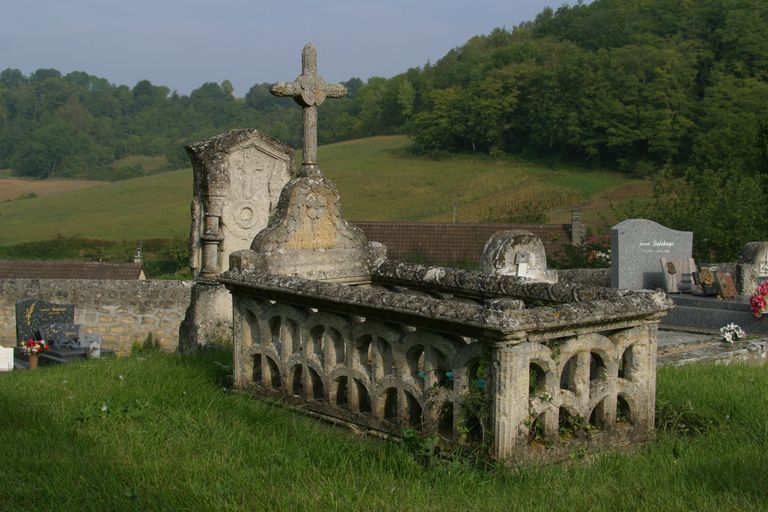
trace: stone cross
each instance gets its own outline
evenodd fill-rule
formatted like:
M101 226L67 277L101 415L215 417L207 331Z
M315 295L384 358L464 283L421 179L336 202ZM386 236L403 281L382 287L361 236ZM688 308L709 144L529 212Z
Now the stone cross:
M292 82L280 82L273 85L270 92L276 96L284 96L293 97L296 102L303 107L303 156L302 175L312 171L317 165L317 108L328 97L336 98L345 96L348 92L342 84L327 84L317 72L317 55L315 47L311 44L306 44L302 52L302 74Z

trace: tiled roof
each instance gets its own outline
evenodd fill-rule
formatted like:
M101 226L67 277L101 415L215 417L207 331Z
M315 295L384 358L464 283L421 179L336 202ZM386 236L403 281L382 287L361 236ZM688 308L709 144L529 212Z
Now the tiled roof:
M129 280L144 279L143 265L139 263L112 263L40 260L0 260L0 279L92 279Z
M557 253L565 246L571 244L571 224L470 224L403 222L353 222L364 231L369 241L378 241L387 246L387 254L389 258L436 264L444 264L464 262L469 263L479 263L485 243L496 232L505 230L522 229L532 232L542 240L548 255Z

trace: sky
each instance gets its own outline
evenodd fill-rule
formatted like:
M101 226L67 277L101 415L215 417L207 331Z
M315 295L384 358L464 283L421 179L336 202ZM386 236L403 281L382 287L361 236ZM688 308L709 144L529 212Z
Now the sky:
M0 69L17 68L27 75L39 68L55 68L65 74L77 70L101 77L115 84L132 86L144 79L186 95L206 82L232 81L236 96L243 96L254 83L290 81L301 73L301 48L310 41L318 48L318 71L330 84L356 77L366 80L372 76L389 77L436 60L474 36L488 33L497 27L511 28L533 18L546 7L559 8L566 0L329 0L321 1L297 0L279 1L245 0L0 0Z

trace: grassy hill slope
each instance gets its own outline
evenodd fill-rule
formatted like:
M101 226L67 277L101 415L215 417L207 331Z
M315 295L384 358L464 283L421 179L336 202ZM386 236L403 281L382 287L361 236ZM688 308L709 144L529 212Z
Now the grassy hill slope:
M577 202L589 204L591 198L611 197L621 190L643 189L642 183L613 172L589 170L566 165L546 166L516 158L493 158L462 155L439 160L416 157L409 153L409 140L403 136L387 136L345 142L321 147L319 157L323 170L336 184L341 194L346 218L353 220L451 220L455 211L459 222L506 221L534 210L547 210L549 221L563 222L571 204ZM100 184L91 188L0 204L0 246L53 238L58 235L113 240L186 237L190 220L189 206L192 194L192 174L190 168L117 182ZM584 217L589 223L592 210L588 208Z

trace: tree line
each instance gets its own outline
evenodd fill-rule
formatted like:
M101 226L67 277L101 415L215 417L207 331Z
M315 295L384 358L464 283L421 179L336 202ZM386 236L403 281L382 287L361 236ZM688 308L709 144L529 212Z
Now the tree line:
M762 0L597 0L592 3L543 10L532 22L474 37L439 60L389 78L351 79L345 82L350 96L325 103L321 110L318 136L321 143L392 133L410 134L416 150L429 155L445 151L472 151L495 155L510 153L578 159L647 176L664 167L683 175L687 169L735 169L752 174L768 174L768 4ZM272 97L268 84L255 84L243 98L234 98L230 81L206 83L186 96L142 79L132 88L78 71L64 75L53 69L40 69L27 76L12 68L0 72L0 168L11 168L16 175L37 177L64 176L123 178L142 172L138 169L115 169L111 164L128 155L163 155L172 169L188 163L182 146L236 127L255 127L289 144L300 145L300 111L290 99Z

